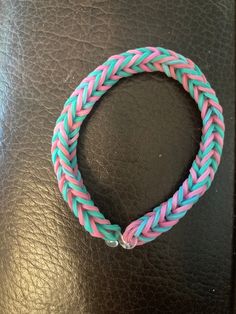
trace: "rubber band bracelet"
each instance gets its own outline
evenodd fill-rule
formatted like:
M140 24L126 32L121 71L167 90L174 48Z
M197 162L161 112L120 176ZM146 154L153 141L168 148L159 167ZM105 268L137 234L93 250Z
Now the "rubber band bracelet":
M174 226L200 198L210 186L220 162L224 138L224 121L222 113L222 108L214 91L197 65L187 58L170 50L154 47L147 47L132 50L110 57L106 62L99 66L82 81L65 103L61 114L57 120L52 139L52 160L57 178L59 187L63 197L81 224L93 237L104 239L108 245L115 246L120 245L128 249L151 241ZM202 132L201 141L198 153L193 162L187 178L173 196L140 218L130 223L122 235L120 226L112 223L105 218L93 201L83 182L81 174L78 168L76 151L80 128L83 121L101 96L122 78L131 76L136 73L162 71L168 76L179 81L195 100L201 113L202 123Z

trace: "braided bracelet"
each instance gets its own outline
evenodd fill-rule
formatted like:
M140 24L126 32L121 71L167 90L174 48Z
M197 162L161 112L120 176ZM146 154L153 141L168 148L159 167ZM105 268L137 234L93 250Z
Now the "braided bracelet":
M214 91L197 65L187 58L170 50L153 47L146 47L127 51L118 55L111 56L106 62L99 66L85 78L75 90L66 102L60 116L57 120L52 141L51 153L58 184L63 197L81 224L94 237L104 239L109 246L115 247L119 244L128 249L151 241L174 226L200 198L210 186L220 162L224 138L224 121L221 107ZM81 174L78 168L76 151L80 128L82 123L100 97L123 77L128 77L138 73L156 71L164 72L167 76L179 81L195 100L201 113L202 123L202 134L199 150L186 179L173 196L140 218L129 224L122 235L120 225L113 224L102 214L94 203L82 180Z

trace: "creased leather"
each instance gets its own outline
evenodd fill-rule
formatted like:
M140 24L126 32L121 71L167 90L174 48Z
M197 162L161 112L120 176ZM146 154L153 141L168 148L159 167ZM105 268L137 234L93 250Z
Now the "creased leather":
M1 1L0 8L0 192L0 314L36 313L123 314L144 313L232 313L232 264L234 153L234 96L233 1L76 1L19 1ZM216 91L224 110L226 129L226 136L222 162L212 187L177 226L151 244L129 251L120 248L112 249L85 233L68 209L59 192L51 163L50 147L53 128L65 100L84 77L111 55L141 46L162 46L181 53L198 64ZM200 115L193 100L185 93L180 85L160 74L143 74L124 80L108 92L95 107L92 113L82 127L78 151L79 161L84 180L95 202L108 218L124 227L131 221L170 196L188 174L188 169L198 149L201 125Z

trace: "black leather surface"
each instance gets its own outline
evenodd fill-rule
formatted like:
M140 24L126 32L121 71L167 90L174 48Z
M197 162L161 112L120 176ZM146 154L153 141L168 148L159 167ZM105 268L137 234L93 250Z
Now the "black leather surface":
M50 0L26 1L0 1L0 201L0 313L79 313L83 314L150 313L231 313L233 301L232 261L234 156L234 28L233 23L234 1L119 1L54 1ZM110 249L100 240L94 239L84 232L68 209L58 190L50 159L50 145L53 128L64 102L78 83L91 71L112 54L143 46L162 46L179 52L195 61L201 68L215 89L224 109L226 128L225 146L222 162L211 189L182 221L169 232L146 246L129 251L120 248ZM200 116L193 101L177 83L159 74L144 74L122 81L103 97L83 126L78 150L80 164L85 181L96 203L109 219L122 225L122 227L171 195L186 176L192 160L197 151L201 125Z

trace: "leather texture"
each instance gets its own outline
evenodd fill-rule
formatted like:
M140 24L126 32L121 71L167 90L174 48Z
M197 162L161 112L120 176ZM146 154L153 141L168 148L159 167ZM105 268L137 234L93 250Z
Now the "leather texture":
M123 314L150 313L233 313L233 253L232 242L233 236L235 111L234 84L234 2L230 0L216 1L141 1L134 0L98 1L54 0L22 1L13 0L0 2L0 253L0 314L36 313ZM226 133L222 162L211 188L176 227L152 243L133 250L114 249L107 247L103 241L91 238L80 226L60 196L51 162L50 147L54 125L65 100L84 77L111 55L142 46L162 46L180 53L198 64L216 91L224 110ZM187 174L192 161L198 149L201 127L200 115L194 102L179 84L161 74L138 75L120 82L101 99L82 127L78 152L79 163L86 184L95 202L111 221L124 226L173 194Z

